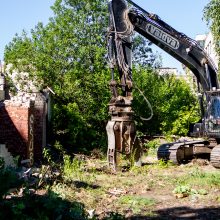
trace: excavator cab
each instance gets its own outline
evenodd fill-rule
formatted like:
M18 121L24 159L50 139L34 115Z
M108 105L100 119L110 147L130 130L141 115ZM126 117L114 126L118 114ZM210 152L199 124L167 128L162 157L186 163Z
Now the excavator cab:
M207 135L208 136L212 136L219 137L220 139L220 91L214 91L212 92L211 93L210 100L207 112L207 116L205 119L205 124Z

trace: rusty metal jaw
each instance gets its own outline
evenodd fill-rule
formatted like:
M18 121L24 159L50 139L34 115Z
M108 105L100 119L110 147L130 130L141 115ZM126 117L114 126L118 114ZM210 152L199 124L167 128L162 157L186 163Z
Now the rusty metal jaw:
M107 157L109 168L113 170L114 172L116 168L116 166L115 161L116 163L116 157L115 152L116 154L115 147L115 140L114 129L115 121L108 121L108 123L106 127L107 134L108 138L108 144Z
M114 171L116 171L117 165L117 154L123 154L131 156L134 151L136 156L140 151L140 146L138 146L136 138L136 131L135 124L133 118L133 112L131 107L132 99L131 97L125 97L119 96L113 100L115 101L109 104L109 112L111 116L111 120L109 120L106 127L108 138L108 148L107 155L109 167ZM135 156L135 161L140 163L140 157Z

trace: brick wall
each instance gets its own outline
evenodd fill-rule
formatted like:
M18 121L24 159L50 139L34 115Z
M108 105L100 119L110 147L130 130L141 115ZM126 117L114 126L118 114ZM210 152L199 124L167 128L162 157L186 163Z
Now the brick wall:
M0 104L0 144L5 144L9 152L14 156L20 155L21 160L27 159L31 159L31 162L40 162L42 155L42 151L44 139L44 132L45 128L43 122L45 117L44 110L45 103L42 98L42 101L35 103L34 101L30 101L25 103L18 103L10 101L6 101Z

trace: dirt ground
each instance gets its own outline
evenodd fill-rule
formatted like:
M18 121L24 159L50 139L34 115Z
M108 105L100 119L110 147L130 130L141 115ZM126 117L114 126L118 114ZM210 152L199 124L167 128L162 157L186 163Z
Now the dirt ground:
M94 219L220 219L220 171L212 167L207 160L195 159L191 162L185 165L175 166L171 164L166 164L162 161L157 161L155 155L143 157L144 163L142 167L138 167L130 168L123 164L121 168L117 173L110 172L107 167L106 161L88 158L85 161L83 171L76 172L71 178L76 180L70 184L62 187L54 186L54 190L64 196L66 199L78 201L83 204L88 212L90 217Z

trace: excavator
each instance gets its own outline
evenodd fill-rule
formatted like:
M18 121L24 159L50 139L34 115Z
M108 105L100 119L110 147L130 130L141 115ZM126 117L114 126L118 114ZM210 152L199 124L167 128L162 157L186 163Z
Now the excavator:
M109 24L107 38L109 63L111 75L110 87L112 95L109 105L109 113L111 118L108 122L106 127L108 139L108 148L107 155L109 167L114 170L116 170L118 162L117 158L119 154L131 155L132 153L135 162L140 164L141 152L140 144L136 135L136 130L134 120L134 113L132 109L132 90L135 85L132 76L132 37L135 32L139 34L172 56L188 68L189 68L196 78L198 87L198 96L201 112L201 120L191 126L190 133L191 139L186 139L170 143L163 144L158 148L157 157L165 161L171 161L175 164L180 164L191 160L197 155L205 154L208 155L211 163L215 168L220 168L220 90L217 75L217 68L212 60L198 43L184 34L176 30L164 21L157 15L148 12L139 6L131 0L108 0L109 20ZM151 115L148 119L152 118L153 112Z

